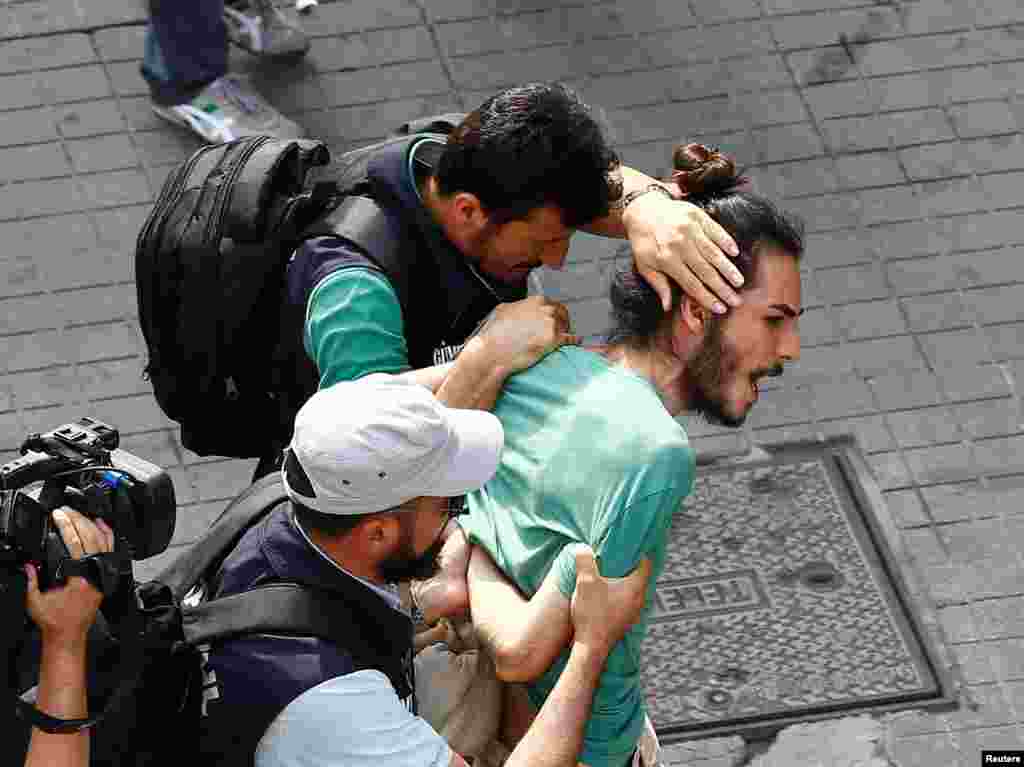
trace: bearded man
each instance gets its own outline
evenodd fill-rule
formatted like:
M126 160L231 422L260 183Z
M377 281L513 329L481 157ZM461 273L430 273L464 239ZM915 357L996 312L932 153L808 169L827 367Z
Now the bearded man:
M468 560L468 602L477 634L493 655L500 680L529 683L518 700L526 722L543 703L564 669L571 634L570 601L575 575L573 559L561 553L568 543L585 543L595 550L603 571L612 576L628 573L646 555L653 561L655 577L648 584L648 605L663 564L670 523L693 484L696 457L677 416L689 410L731 428L741 425L757 399L759 378L782 373L783 364L799 356L801 225L762 197L747 191L731 159L696 143L677 149L675 179L688 201L702 208L731 235L741 250L734 263L744 275L743 304L718 318L685 296L668 312L635 269L616 275L610 294L615 325L606 346L585 348L563 345L531 369L509 378L493 410L505 430L505 443L497 473L484 487L467 495L467 512L457 520L472 549L456 533L446 544L445 575L413 591L428 620L459 606L460 568ZM646 720L640 677L640 648L647 626L647 612L610 654L595 700L579 761L591 767L624 767L633 757ZM517 737L513 725L506 739Z

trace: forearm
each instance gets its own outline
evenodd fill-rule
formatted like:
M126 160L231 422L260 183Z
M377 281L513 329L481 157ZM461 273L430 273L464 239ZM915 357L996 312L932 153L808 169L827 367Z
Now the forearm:
M509 757L505 767L562 767L576 765L582 747L585 728L590 715L592 702L607 656L607 649L593 648L574 642L566 666L530 728Z
M484 352L480 338L472 338L454 362L435 392L437 399L449 407L465 409L491 410L509 373L504 368L495 364L489 355Z
M87 717L86 672L86 646L84 637L81 642L43 642L37 705L42 712L59 719L74 719ZM88 730L72 734L51 734L33 728L25 767L51 767L56 764L65 767L86 767L88 762L89 742Z
M507 580L485 553L474 546L467 572L467 582L470 600L470 609L474 626L481 641L494 659L498 662L519 635L516 618L527 608L528 601L511 582Z
M454 362L440 365L408 371L397 376L399 378L412 381L429 389L432 393L436 393L452 370Z
M500 679L510 682L530 681L543 674L567 644L571 635L569 600L559 592L552 573L532 598L526 599L483 550L474 548L467 574L471 613L477 634L494 661Z
M471 349L468 354L461 354L455 362L412 370L395 376L424 386L434 393L441 402L453 408L491 410L507 375L504 371L488 362L485 356L476 349Z
M623 221L623 209L613 203L608 215L602 218L594 220L581 229L593 234L615 238L627 238L627 233ZM670 187L659 180L627 166L620 166L617 172L622 182L622 198L634 191L638 191L651 184L661 184L671 191Z

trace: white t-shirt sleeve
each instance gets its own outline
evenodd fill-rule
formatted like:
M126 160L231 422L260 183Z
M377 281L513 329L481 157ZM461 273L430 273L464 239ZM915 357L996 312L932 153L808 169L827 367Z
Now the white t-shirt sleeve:
M259 743L255 761L256 767L399 767L448 767L453 755L445 740L423 719L413 715L399 699L386 676L377 670L362 670L318 684L295 699L276 717Z

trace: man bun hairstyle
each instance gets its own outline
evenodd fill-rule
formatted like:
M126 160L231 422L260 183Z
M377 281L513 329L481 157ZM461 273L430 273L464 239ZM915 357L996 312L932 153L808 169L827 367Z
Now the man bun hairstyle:
M673 152L674 171L670 177L685 196L685 200L701 208L731 235L741 253L731 261L745 278L742 290L754 287L758 255L763 246L773 246L800 260L804 251L803 223L796 217L781 210L766 198L749 189L749 179L738 170L734 159L716 149L697 143L676 146ZM660 299L644 278L631 266L614 274L611 285L612 329L608 336L608 343L628 343L640 347L649 345L668 317L661 305ZM673 306L679 306L682 291L672 282Z
M700 201L727 194L748 183L748 179L738 172L733 158L717 150L698 143L677 146L673 153L673 162L674 170L671 179L689 201L699 204Z

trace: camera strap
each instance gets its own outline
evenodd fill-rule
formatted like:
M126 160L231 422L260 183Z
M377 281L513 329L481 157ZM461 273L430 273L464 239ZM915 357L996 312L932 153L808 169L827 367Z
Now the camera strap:
M16 698L16 709L18 714L32 725L47 733L56 734L70 734L79 732L92 726L99 720L100 716L81 719L60 719L47 715L20 698Z
M87 580L107 597L111 596L117 590L122 573L120 568L123 557L121 554L112 552L91 555L78 559L67 557L60 561L55 570L55 579L56 583L62 583L71 577L80 576Z
M134 608L128 618L124 636L130 637L135 641L121 641L121 680L117 687L108 697L102 711L88 718L62 719L48 715L15 693L15 710L18 716L33 726L45 732L53 734L73 734L93 726L101 721L109 712L119 709L134 692L141 680L147 657L147 645L143 636L144 616L140 610ZM88 577L85 573L73 572L68 575L80 575ZM110 557L107 561L117 562L117 557ZM83 562L91 557L76 561Z

